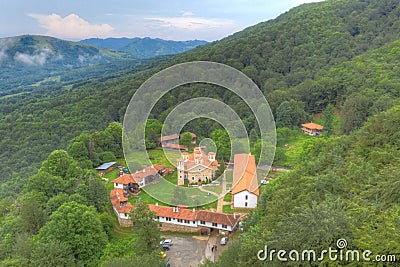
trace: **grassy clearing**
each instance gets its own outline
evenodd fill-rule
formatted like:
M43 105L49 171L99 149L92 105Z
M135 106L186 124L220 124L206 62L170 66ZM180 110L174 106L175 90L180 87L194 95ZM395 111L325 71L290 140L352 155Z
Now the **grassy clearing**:
M177 185L178 182L177 171L174 172L169 174L165 176L164 175L164 179L170 182L175 185Z
M232 202L232 194L230 193L228 193L224 196L223 201L228 202Z
M294 166L300 163L300 158L301 154L303 151L304 145L306 142L314 140L320 137L315 137L304 134L299 131L289 139L287 141L286 139L286 144L282 147L284 148L287 159L285 163L285 167Z
M233 214L234 212L232 208L231 209L231 205L223 205L222 210L223 213Z
M220 186L210 186L204 187L203 185L203 190L204 190L215 193L220 194L222 193L222 185L218 185Z

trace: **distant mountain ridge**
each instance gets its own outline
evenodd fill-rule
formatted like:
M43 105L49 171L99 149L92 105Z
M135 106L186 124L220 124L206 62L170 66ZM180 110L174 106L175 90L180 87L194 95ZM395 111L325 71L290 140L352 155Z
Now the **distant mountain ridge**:
M121 52L111 51L86 44L68 41L46 36L26 35L14 37L4 38L0 38L0 66L17 67L27 67L32 66L36 67L51 68L51 70L85 66L95 64L99 64L129 59L133 59L132 56Z
M147 38L110 38L102 39L96 38L86 39L79 42L83 43L88 44L103 48L126 53L130 54L138 58L147 58L166 55L171 55L181 53L192 49L198 46L203 45L209 42L202 40L174 41L170 40L166 40L158 38L152 39L154 38L145 37Z

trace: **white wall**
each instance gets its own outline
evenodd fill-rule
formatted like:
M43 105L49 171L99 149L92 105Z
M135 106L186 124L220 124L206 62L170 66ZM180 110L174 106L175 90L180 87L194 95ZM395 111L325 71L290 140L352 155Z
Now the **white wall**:
M123 184L119 183L114 183L114 188L124 189L123 188Z
M234 208L256 208L257 206L257 201L258 197L254 194L246 190L244 190L234 195ZM246 201L246 196L248 196L248 198ZM245 204L247 201L247 207Z

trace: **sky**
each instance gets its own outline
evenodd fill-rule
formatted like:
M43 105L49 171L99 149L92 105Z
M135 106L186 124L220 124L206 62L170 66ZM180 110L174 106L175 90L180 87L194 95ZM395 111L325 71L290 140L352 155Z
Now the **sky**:
M0 0L0 38L26 34L37 35L46 35L69 40L78 40L95 37L99 38L118 37L143 37L160 38L170 40L191 40L195 39L210 41L218 40L257 23L272 19L294 7L304 3L317 2L322 0L185 0L171 0L167 1L159 0L65 0Z

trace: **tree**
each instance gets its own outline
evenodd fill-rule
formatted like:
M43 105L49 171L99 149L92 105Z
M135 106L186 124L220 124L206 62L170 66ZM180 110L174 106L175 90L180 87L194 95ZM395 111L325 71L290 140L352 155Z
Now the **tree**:
M160 236L160 231L158 227L158 223L154 219L156 216L156 214L150 210L146 203L140 201L136 203L136 207L130 214L131 219L133 223L134 234L138 241L134 244L137 254L146 253L144 254L149 254L155 250L158 246L161 239Z
M146 123L145 134L146 147L147 149L151 149L156 147L159 141L159 139L161 135L162 123L157 120L153 119L149 119Z
M111 151L116 157L121 157L123 156L122 145L122 124L118 122L111 122L104 131L107 135L111 137L112 143L111 145L110 143L110 149L107 150Z
M34 191L38 192L42 192L46 197L50 198L64 191L65 191L65 183L61 177L59 176L54 176L44 171L39 171L38 173L30 177L27 184L25 189L29 192Z
M179 144L184 146L191 147L192 145L192 137L190 133L188 132L184 132L186 133L183 133L179 141Z
M68 169L71 164L72 164L73 160L72 158L66 151L62 150L55 150L50 154L46 160L42 163L41 170L55 176L65 177Z
M74 261L74 257L72 252L68 246L64 244L57 240L51 241L43 243L38 243L35 247L32 252L32 256L31 260L32 266L42 267L53 266L76 266L76 263Z
M71 251L71 255L73 255L75 263L79 265L97 266L98 261L107 243L107 236L104 231L103 227L98 215L93 207L90 207L73 201L62 204L50 217L50 219L40 230L38 237L38 242L48 244L52 242L59 242L67 247L64 249Z
M34 193L24 195L24 199L22 200L21 213L21 224L22 230L28 233L33 234L37 234L42 226L46 223L47 219L47 215L45 211L42 206L41 202L42 202L40 194Z
M327 137L330 137L332 134L334 129L333 128L333 124L335 108L332 104L328 104L328 105L323 112L324 118L324 132L325 132Z
M226 161L230 160L231 140L230 140L228 132L226 130L218 129L214 130L211 134L211 138L214 142L217 148L217 158L223 161Z
M116 160L116 156L112 153L114 152L108 151L102 153L102 158L103 162L115 162Z
M109 200L109 196L106 188L102 182L99 178L93 178L88 181L87 185L83 184L79 185L76 191L79 194L84 197L87 201L87 205L91 205L95 207L97 211L100 211L105 207Z
M343 119L341 127L341 131L346 134L347 134L361 127L369 115L369 109L371 105L371 99L364 95L355 95L348 98L344 104L342 108L342 113Z
M160 255L158 250L150 254L145 254L133 253L135 254L129 257L122 257L112 258L108 260L101 265L104 267L110 267L131 266L140 266L165 267L166 265L165 261L160 258Z
M276 114L276 125L278 128L282 127L295 128L299 126L300 124L309 120L309 116L304 110L304 106L305 106L304 102L293 100L289 100L291 101L285 101L281 103L277 109Z
M89 152L86 145L83 141L76 141L71 144L68 149L68 154L73 157L73 158L79 162L83 162L89 159Z

